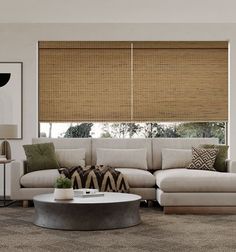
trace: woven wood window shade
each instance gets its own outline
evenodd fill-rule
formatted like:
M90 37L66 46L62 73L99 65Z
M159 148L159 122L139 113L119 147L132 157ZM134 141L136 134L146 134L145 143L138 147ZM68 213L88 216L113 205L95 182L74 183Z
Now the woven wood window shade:
M134 88L133 101L133 121L160 121L164 122L197 121L228 121L228 85L227 46L221 42L215 43L209 48L209 44L201 44L200 42L193 45L173 43L169 45L151 43L147 44L139 43L134 43L133 60L134 64L133 81Z
M98 42L58 41L56 42L39 42L39 75L40 79L39 98L39 121L44 122L117 122L148 121L170 122L177 121L228 121L228 89L227 42Z
M39 117L41 122L73 122L82 121L86 122L125 121L129 121L131 117L131 108L130 72L131 66L130 47L130 43L126 42L122 43L105 43L100 42L96 43L82 42L41 42L39 45L39 65L40 87L40 106Z

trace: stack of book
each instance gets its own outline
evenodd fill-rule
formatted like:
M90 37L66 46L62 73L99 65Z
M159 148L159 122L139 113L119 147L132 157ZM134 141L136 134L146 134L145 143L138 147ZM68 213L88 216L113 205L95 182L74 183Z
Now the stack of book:
M74 192L74 197L85 197L83 198L90 197L95 197L104 196L104 193L102 192L100 192L96 189L90 189L85 188L81 189L75 189Z

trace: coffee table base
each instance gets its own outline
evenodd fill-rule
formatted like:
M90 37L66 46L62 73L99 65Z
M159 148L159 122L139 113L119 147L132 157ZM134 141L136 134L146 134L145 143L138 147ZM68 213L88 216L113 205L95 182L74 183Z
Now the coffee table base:
M89 204L81 204L81 205L58 203L57 204L51 203L47 203L38 201L34 201L35 207L35 217L34 222L37 226L54 229L71 230L98 230L113 229L124 228L133 226L138 225L141 221L139 211L139 206L140 202L138 199L137 201L125 202L118 203L96 204L97 205Z

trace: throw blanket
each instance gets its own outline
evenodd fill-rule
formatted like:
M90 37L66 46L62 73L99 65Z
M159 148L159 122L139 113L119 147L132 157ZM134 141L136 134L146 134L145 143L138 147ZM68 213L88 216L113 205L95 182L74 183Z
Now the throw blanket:
M84 168L77 166L78 167L66 168L60 168L59 173L70 179L71 179L74 189L86 188L90 188L97 189L104 192L122 192L124 193L129 192L129 187L128 182L124 175L120 172L115 170L115 169L108 166L91 166Z

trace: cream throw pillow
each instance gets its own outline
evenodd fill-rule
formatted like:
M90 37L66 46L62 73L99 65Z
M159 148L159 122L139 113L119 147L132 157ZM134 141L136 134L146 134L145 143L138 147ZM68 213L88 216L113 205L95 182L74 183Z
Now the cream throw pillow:
M184 149L164 149L166 148L162 149L162 169L179 168L184 168L186 167L191 163L192 159L192 150Z
M107 165L111 167L117 168L132 168L147 169L147 150L145 149L112 149L98 148L97 151L97 165Z
M67 168L73 167L76 166L85 166L85 149L57 149L55 150L57 159L59 163L60 167Z

